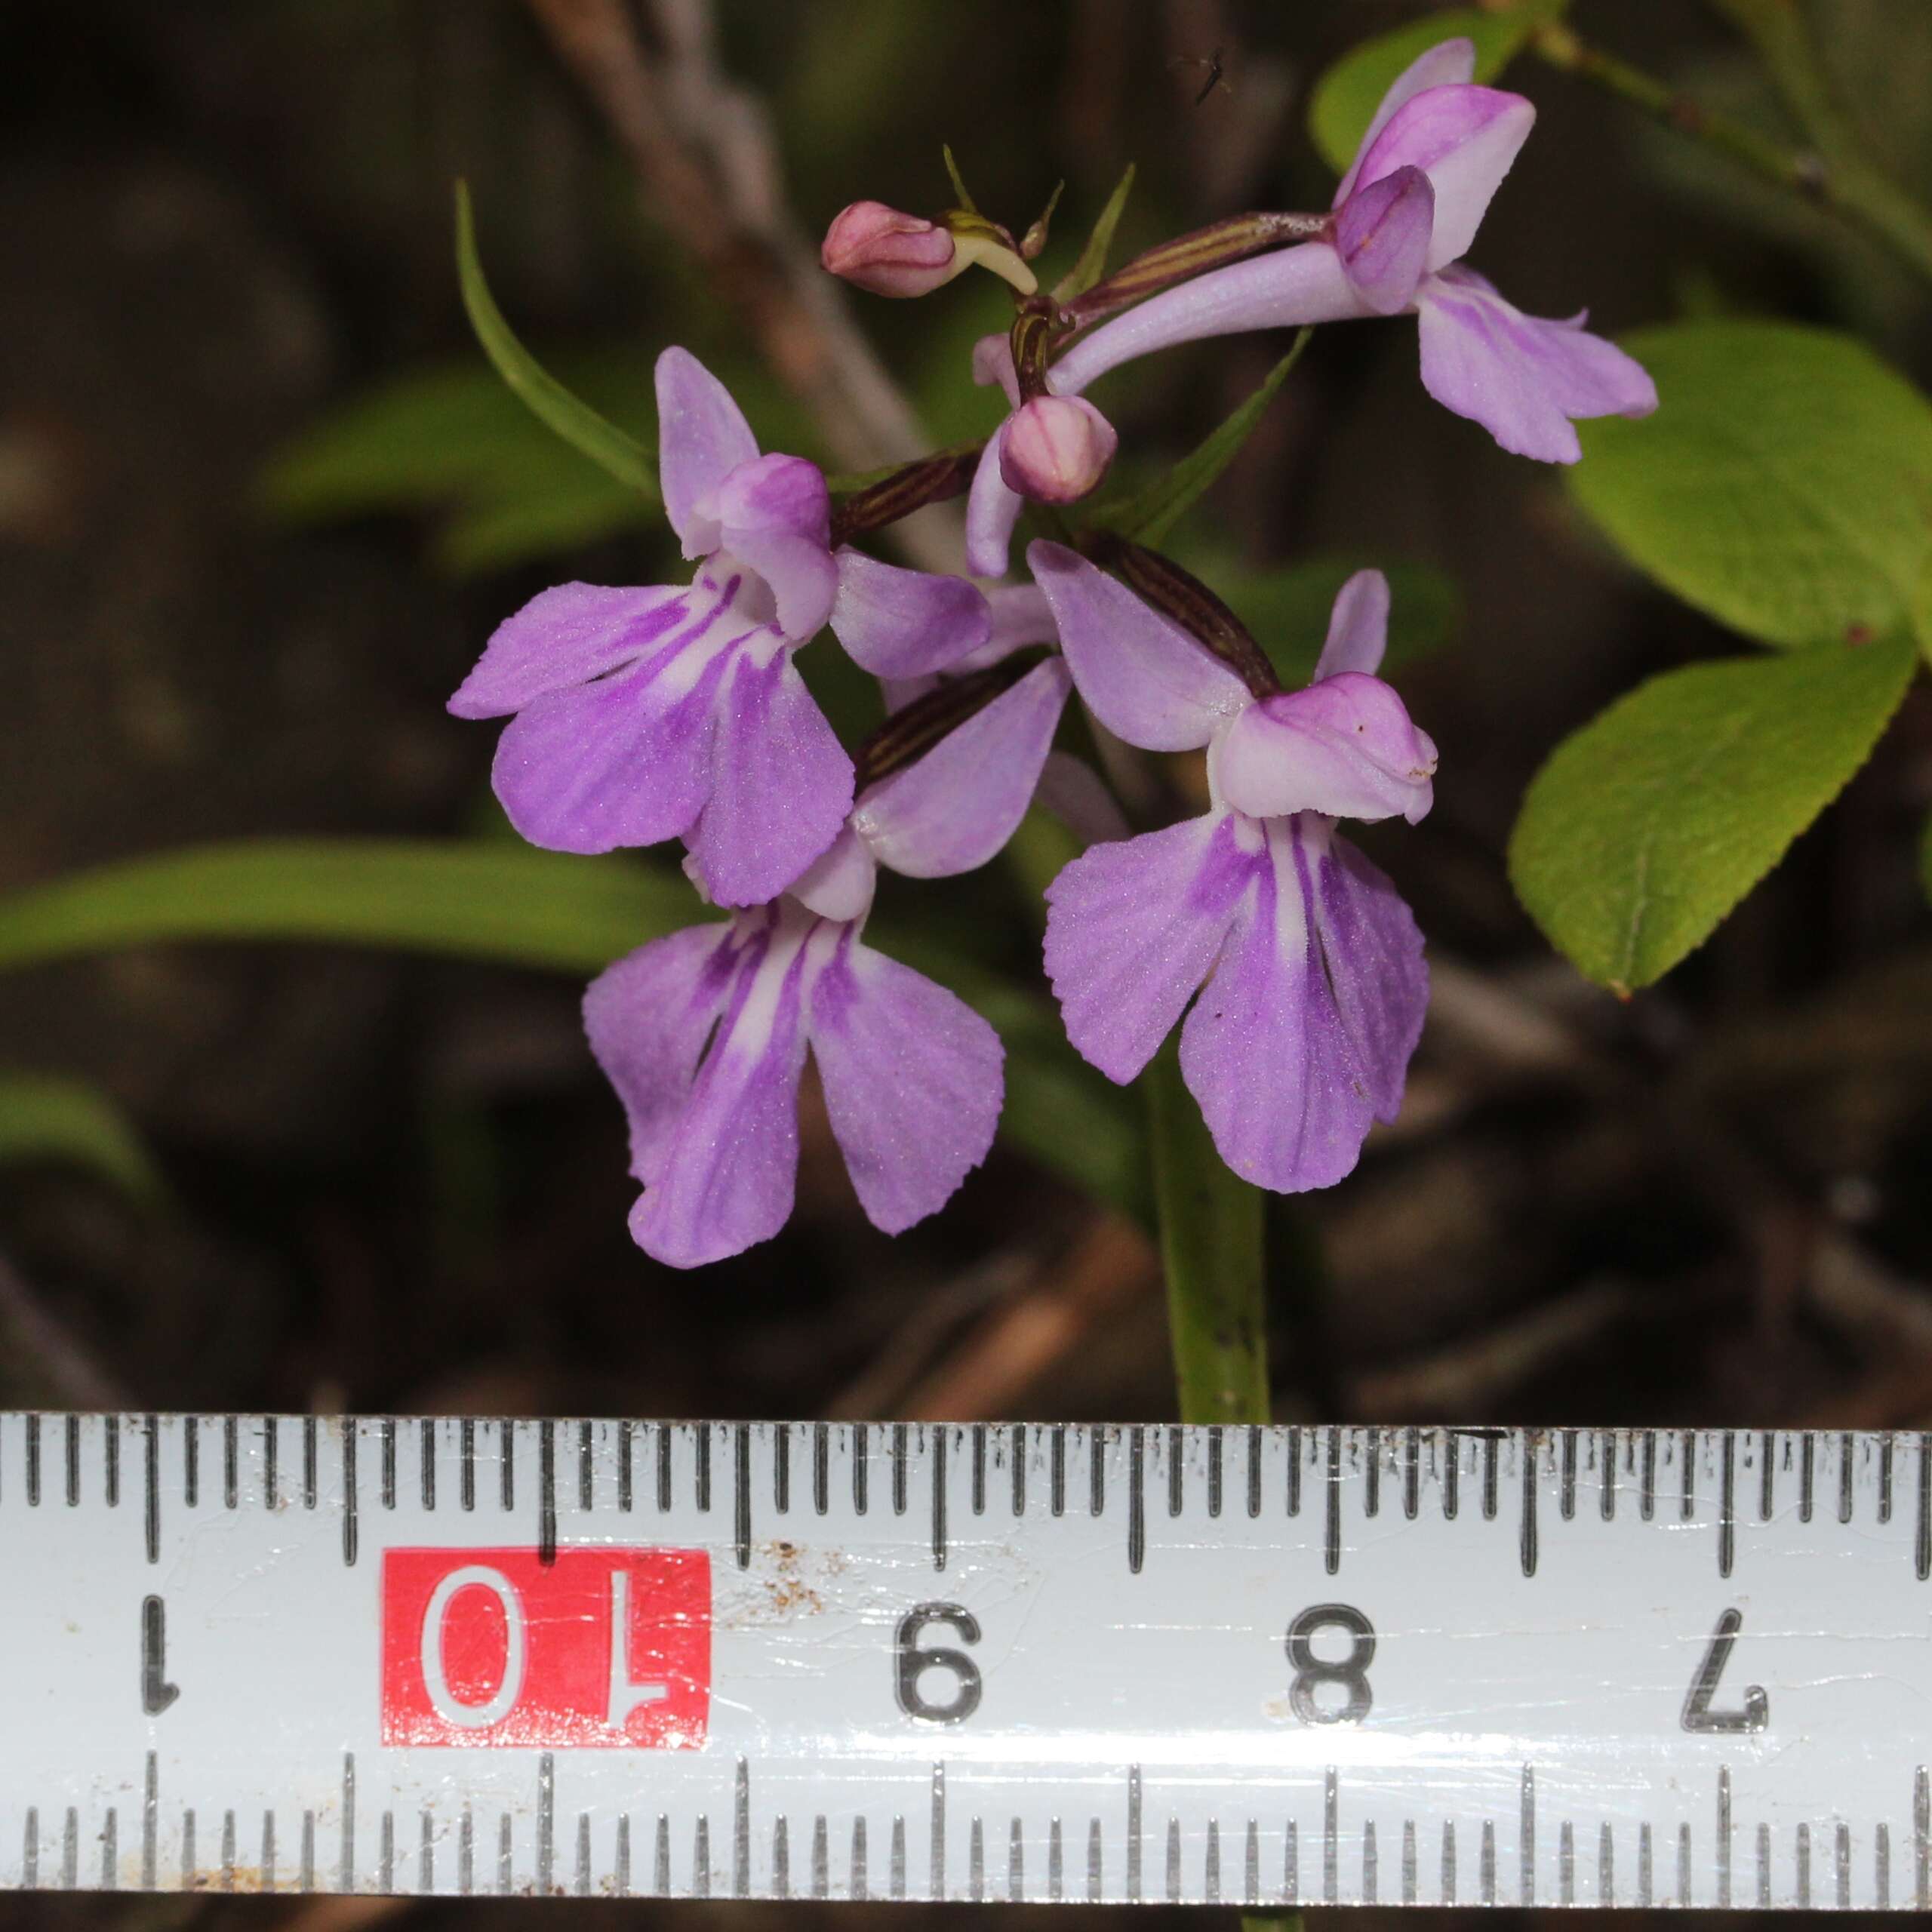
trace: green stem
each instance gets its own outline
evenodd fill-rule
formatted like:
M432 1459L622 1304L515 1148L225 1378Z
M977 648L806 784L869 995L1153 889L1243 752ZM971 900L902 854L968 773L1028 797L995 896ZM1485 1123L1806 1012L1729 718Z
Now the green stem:
M1834 93L1799 10L1792 0L1712 0L1712 5L1749 39L1783 100L1820 152L1831 195L1920 271L1932 276L1932 211L1890 178L1873 161L1862 137Z
M1183 1082L1176 1044L1170 1039L1145 1075L1152 1168L1181 1418L1195 1423L1257 1423L1269 1420L1264 1284L1263 1196L1223 1164L1193 1098Z
M1885 177L1860 153L1850 128L1832 106L1814 69L1808 84L1783 71L1792 57L1780 32L1777 60L1749 23L1758 17L1788 14L1782 0L1712 0L1756 38L1775 78L1817 146L1816 151L1791 149L1730 117L1721 114L1625 61L1586 44L1565 26L1553 23L1537 29L1529 45L1547 64L1590 82L1640 109L1663 125L1700 141L1779 187L1820 205L1884 244L1909 266L1932 279L1932 214Z

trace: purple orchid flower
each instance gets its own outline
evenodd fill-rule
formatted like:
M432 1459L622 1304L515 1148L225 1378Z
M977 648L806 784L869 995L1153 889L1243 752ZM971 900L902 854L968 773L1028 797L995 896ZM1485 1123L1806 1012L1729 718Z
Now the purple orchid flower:
M1009 837L1032 797L1069 685L1065 661L1054 657L1038 665L918 761L866 789L829 848L778 901L651 943L609 968L588 989L584 1014L592 1049L629 1116L632 1173L645 1188L629 1219L634 1238L658 1260L685 1268L727 1257L776 1234L791 1213L798 1154L797 1097L808 1051L818 1067L831 1124L865 1212L878 1228L896 1234L939 1209L989 1150L1003 1100L1002 1050L992 1027L953 995L863 942L878 866L921 877L952 875L986 862Z
M1379 571L1358 572L1339 594L1314 681L1303 691L1258 698L1224 664L1118 583L1067 549L1035 542L1028 560L1055 614L1075 685L1100 722L1128 742L1158 751L1208 747L1211 808L1205 815L1122 842L1098 844L1065 867L1049 890L1045 962L1074 1047L1108 1077L1124 1084L1140 1072L1183 1014L1180 1066L1223 1159L1236 1174L1278 1192L1330 1186L1352 1170L1372 1120L1395 1118L1427 1002L1427 977L1419 929L1389 881L1336 832L1338 817L1420 819L1430 808L1436 750L1376 670L1383 653L1389 592Z
M1655 386L1640 365L1614 344L1584 330L1587 311L1563 321L1526 316L1463 261L1490 202L1534 124L1535 109L1523 97L1473 84L1474 44L1454 38L1427 51L1396 79L1383 99L1335 197L1333 239L1305 242L1214 270L1155 296L1076 340L1048 371L1048 386L1056 395L1076 396L1110 369L1158 349L1226 334L1410 312L1418 317L1422 380L1427 392L1447 408L1482 424L1505 450L1543 461L1574 463L1582 454L1572 420L1614 414L1640 417L1656 408ZM1000 475L997 432L977 474L969 503L968 564L981 575L1000 574L1021 500ZM974 359L978 380L1004 380L995 352L983 344Z
M574 583L544 592L500 626L448 708L465 718L510 715L496 752L492 784L513 826L534 844L589 854L681 837L690 848L694 872L714 902L733 907L771 902L832 844L852 803L853 766L791 662L793 652L828 623L855 660L881 678L915 678L941 669L986 641L991 623L983 596L967 580L897 568L830 542L829 499L823 473L805 459L761 453L742 414L725 388L685 349L669 348L656 365L661 479L666 512L688 558L702 560L689 587L608 588Z

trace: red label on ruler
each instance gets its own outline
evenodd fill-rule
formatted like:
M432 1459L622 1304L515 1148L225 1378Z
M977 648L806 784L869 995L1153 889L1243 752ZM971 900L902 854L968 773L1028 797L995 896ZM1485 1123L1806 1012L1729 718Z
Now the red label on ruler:
M382 1580L382 1738L397 1746L619 1747L689 1747L704 1742L709 1712L712 1616L710 1560L704 1551L664 1549L561 1549L548 1565L530 1548L405 1548L384 1552Z

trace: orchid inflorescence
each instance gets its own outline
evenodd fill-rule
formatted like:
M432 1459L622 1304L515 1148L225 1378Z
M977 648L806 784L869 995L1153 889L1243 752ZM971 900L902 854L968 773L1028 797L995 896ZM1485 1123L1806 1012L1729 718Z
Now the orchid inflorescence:
M686 586L555 588L501 625L450 705L462 717L506 716L493 783L513 826L536 845L583 854L681 839L693 883L729 916L652 941L605 971L584 1004L590 1046L629 1115L637 1242L660 1261L687 1267L731 1256L777 1233L791 1212L798 1153L798 1094L808 1052L860 1201L875 1226L895 1233L936 1211L989 1151L1004 1097L1001 1042L977 1012L863 940L878 867L921 878L962 874L997 854L1035 802L1061 817L1087 846L1048 888L1044 961L1073 1047L1115 1082L1133 1081L1178 1024L1181 1072L1229 1168L1259 1186L1285 1192L1331 1185L1352 1170L1372 1121L1395 1117L1428 996L1421 934L1394 887L1337 831L1340 819L1419 820L1429 809L1437 752L1379 670L1390 610L1386 580L1363 570L1343 586L1312 683L1284 691L1266 654L1213 592L1170 560L1098 527L1031 542L1026 581L975 582L882 563L854 543L932 501L967 492L966 561L977 577L1003 580L1023 505L1074 503L1097 488L1115 454L1115 432L1081 392L1101 374L1152 351L1211 335L1408 312L1418 318L1424 386L1512 451L1561 463L1579 454L1571 418L1654 408L1643 369L1580 325L1524 317L1460 260L1534 118L1521 97L1473 84L1471 44L1450 40L1424 54L1389 90L1327 215L1245 215L1161 245L1077 293L1041 295L1027 264L1045 242L1044 220L1019 242L971 208L928 221L861 202L833 221L822 251L828 269L878 294L921 297L977 264L1014 287L1015 323L975 352L974 378L1004 387L1011 413L980 450L925 458L834 503L823 473L804 458L764 453L726 388L683 349L666 349L656 366L663 501L694 575ZM1094 764L1056 746L1069 693L1085 708L1085 741L1165 752L1205 749L1208 811L1136 835ZM842 746L792 660L826 627L884 691L887 721L854 752Z

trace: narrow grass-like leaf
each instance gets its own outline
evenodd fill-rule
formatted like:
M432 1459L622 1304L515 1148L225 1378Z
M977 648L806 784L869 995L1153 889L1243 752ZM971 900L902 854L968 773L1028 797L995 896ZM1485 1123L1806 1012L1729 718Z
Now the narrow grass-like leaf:
M1622 994L1653 983L1701 943L1863 766L1902 698L1916 663L1912 641L1900 635L1860 647L1832 646L1694 666L1651 678L1560 746L1531 783L1509 850L1510 876L1522 903L1554 944L1588 977Z
M163 1198L166 1192L152 1158L135 1127L118 1103L85 1081L62 1075L0 1069L0 1165L45 1163L81 1168L99 1175L138 1201L152 1204Z
M545 852L506 842L389 839L263 839L189 848L100 867L0 897L0 968L159 941L289 940L366 945L588 974L644 941L702 917L688 884L674 872L617 858L590 859Z
M1145 546L1158 546L1177 522L1221 475L1259 423L1307 345L1313 331L1305 328L1257 388L1201 443L1161 478L1128 498L1100 507L1092 520L1100 526Z
M457 259L465 308L479 341L506 384L557 435L618 478L654 500L660 495L654 464L646 448L568 390L537 363L512 332L490 293L476 250L467 184L459 181L456 189Z
M1053 290L1054 298L1061 303L1070 302L1093 287L1106 274L1108 259L1115 232L1124 211L1135 178L1135 165L1129 164L1093 226L1072 269Z
M708 916L676 872L624 857L582 858L482 841L265 838L192 848L104 866L0 897L0 970L156 943L294 941L365 946L590 975L637 946ZM1146 1213L1146 1149L1131 1106L1072 1052L1049 1001L909 931L900 934L875 921L868 941L949 987L1000 1030L1006 1045L1008 1100L1001 1131L1009 1142L1073 1185L1134 1215Z

